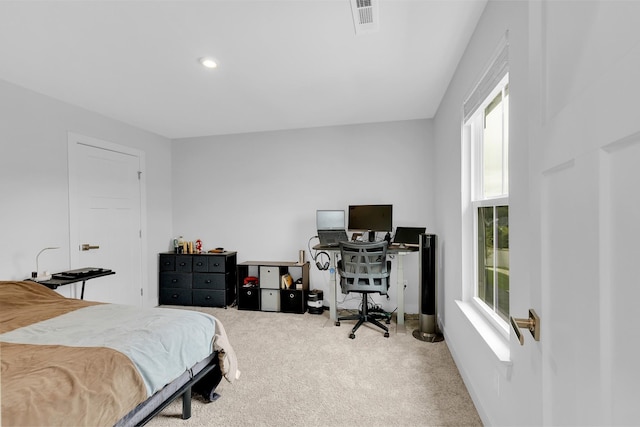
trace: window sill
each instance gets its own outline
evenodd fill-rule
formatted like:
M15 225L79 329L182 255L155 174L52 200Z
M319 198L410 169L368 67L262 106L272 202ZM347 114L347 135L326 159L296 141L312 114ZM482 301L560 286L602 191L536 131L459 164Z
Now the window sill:
M511 362L509 341L491 325L484 315L477 310L471 302L467 302L455 300L458 307L493 353L495 355L502 372L508 380L511 374L512 360Z

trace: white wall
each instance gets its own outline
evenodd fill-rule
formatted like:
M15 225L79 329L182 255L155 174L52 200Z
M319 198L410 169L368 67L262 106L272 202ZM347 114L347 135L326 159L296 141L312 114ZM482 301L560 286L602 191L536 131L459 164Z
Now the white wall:
M393 226L426 226L429 232L436 233L434 215L434 159L431 120L407 121L183 139L173 141L173 232L189 240L202 239L206 249L221 247L238 252L238 261L297 261L299 249L306 249L307 261L311 258L307 248L317 243L317 239L308 242L316 234L315 213L317 209L347 209L350 204L393 204ZM418 285L417 281L418 269L417 256L410 255L405 258L405 278L408 282L405 296L407 313L417 313ZM312 265L311 289L323 289L328 298L329 271L320 271ZM378 299L386 309L396 309L395 285L388 301ZM395 268L391 278L395 284Z
M0 80L0 239L0 280L25 279L35 267L35 256L42 247L59 245L60 249L46 252L40 259L42 269L58 271L70 268L67 150L67 135L69 131L145 151L147 179L147 231L148 243L147 274L149 278L147 301L150 305L157 303L157 252L167 249L166 242L171 234L171 153L169 140L122 123L24 89ZM59 292L65 293L64 286Z
M488 425L507 425L535 423L539 406L526 404L527 399L536 400L539 396L523 397L506 376L507 371L454 302L463 299L462 249L461 190L461 140L462 106L465 98L480 78L501 38L509 30L510 92L510 230L512 287L520 286L520 291L528 292L527 242L528 224L527 102L528 80L528 2L489 1L434 119L434 139L436 143L436 173L438 190L435 194L437 224L440 231L440 241L443 252L440 276L444 302L440 315L449 347L483 421Z
M176 140L173 144L167 139L0 80L0 195L3 207L0 211L0 231L4 244L0 250L0 272L3 280L24 279L34 268L35 256L42 247L59 246L59 250L49 251L41 257L42 268L53 272L70 268L67 150L67 135L69 131L145 151L147 174L147 305L157 304L157 253L169 250L172 236L180 234L190 239L202 238L207 248L221 246L238 252L239 260L297 260L298 249L307 249L311 237L315 236L315 209L347 209L349 204L390 203L394 205L394 225L423 226L435 234L433 146L431 120L421 120ZM418 285L417 255L405 258L406 312L417 313ZM313 268L311 278L311 287L328 292L329 273ZM389 300L378 299L386 309L396 309L396 294L393 288ZM391 278L395 284L395 268Z

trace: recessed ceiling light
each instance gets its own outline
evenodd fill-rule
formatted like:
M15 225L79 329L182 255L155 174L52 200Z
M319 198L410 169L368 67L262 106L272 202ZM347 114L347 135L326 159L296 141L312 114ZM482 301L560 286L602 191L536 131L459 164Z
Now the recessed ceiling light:
M201 57L199 61L204 67L212 69L217 67L217 63L216 62L213 58L209 57Z

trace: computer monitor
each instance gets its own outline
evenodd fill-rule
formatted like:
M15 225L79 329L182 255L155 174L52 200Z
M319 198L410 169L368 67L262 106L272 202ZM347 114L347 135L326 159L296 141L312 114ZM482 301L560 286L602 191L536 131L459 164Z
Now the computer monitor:
M317 224L317 230L345 230L345 210L317 210L316 214Z
M410 246L419 246L419 242L420 234L425 233L427 227L403 227L399 226L396 229L393 242L401 245Z
M348 211L348 229L354 231L381 231L392 232L392 205L388 204L383 205L350 205Z

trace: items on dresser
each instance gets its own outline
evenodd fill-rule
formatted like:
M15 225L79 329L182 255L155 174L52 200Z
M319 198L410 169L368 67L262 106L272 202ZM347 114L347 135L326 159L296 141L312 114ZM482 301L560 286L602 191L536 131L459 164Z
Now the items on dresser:
M296 262L249 261L238 264L238 309L245 310L255 310L279 312L302 313L306 312L306 294L309 288L309 262L300 263Z
M204 253L202 240L198 239L194 241L188 241L184 240L183 236L176 237L172 240L175 254L197 254ZM222 253L223 252L222 248L217 248L214 250L209 250L208 252Z
M189 254L163 253L159 254L159 301L161 305L176 305L226 307L234 302L236 295L236 289L237 275L236 271L237 253L225 251L218 253Z

